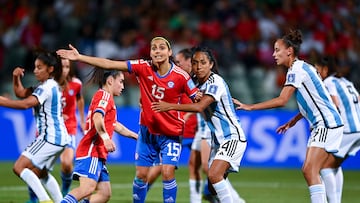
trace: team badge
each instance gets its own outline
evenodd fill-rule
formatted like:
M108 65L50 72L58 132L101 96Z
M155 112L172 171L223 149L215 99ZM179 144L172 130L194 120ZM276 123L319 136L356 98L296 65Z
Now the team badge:
M216 94L218 88L219 87L215 85L211 85L209 88L208 92L212 94Z
M68 92L69 95L72 96L74 95L74 90L70 89Z
M173 81L169 81L167 85L168 85L169 88L173 88L174 86L174 82Z
M99 105L99 107L106 108L106 107L108 103L108 102L104 100L100 100Z
M292 83L295 82L295 75L293 72L292 74L288 74L287 81Z

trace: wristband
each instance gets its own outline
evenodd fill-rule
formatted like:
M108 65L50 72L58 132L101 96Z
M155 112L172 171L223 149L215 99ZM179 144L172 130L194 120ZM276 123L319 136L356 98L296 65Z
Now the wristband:
M109 140L110 138L109 134L108 133L104 133L99 136L104 140Z

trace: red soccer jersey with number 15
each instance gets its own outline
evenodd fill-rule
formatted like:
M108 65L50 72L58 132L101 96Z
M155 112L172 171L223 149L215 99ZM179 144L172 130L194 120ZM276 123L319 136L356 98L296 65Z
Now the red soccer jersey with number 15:
M141 99L140 100L141 105L140 124L147 126L151 134L155 134L171 136L179 136L183 134L184 119L181 112L175 111L170 111L158 113L153 111L151 108L151 103L159 100L171 103L180 103L181 101L182 94L186 94L190 97L194 97L197 91L197 89L190 77L185 71L173 64L172 63L169 71L166 75L160 76L151 66L146 60L130 60L128 63L128 69L129 73L134 73L139 83Z
M97 157L106 160L108 153L105 147L102 139L97 133L94 124L92 120L93 115L97 112L101 113L104 117L104 121L106 130L111 139L113 134L115 124L117 119L117 115L115 103L112 95L100 88L94 95L90 104L86 121L86 129L84 135L79 144L76 151L76 158Z

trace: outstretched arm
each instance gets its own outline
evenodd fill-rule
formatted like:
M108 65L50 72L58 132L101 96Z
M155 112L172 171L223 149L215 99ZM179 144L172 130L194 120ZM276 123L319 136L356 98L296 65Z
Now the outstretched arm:
M126 61L119 61L111 60L104 58L89 56L80 54L77 49L70 44L69 46L69 50L63 49L59 49L56 53L61 57L66 59L80 61L94 66L97 67L105 69L114 69L122 71L128 71L128 69Z
M2 96L0 96L0 106L9 107L7 108L22 109L27 109L38 105L39 103L36 97L31 95L31 96L28 97L22 100L12 100Z
M182 111L189 112L201 112L205 110L211 103L215 101L215 100L212 96L206 95L204 95L199 102L195 103L183 104L179 104L169 103L161 101L157 102L153 102L151 107L152 107L153 110L157 112L162 112L172 110Z
M138 136L138 134L130 130L122 124L120 122L116 122L115 129L116 132L124 136L135 139L137 140Z
M282 107L286 105L293 94L295 92L296 88L292 86L285 86L282 90L279 96L270 100L259 103L253 104L244 104L239 101L235 99L233 99L234 104L237 106L236 109L251 110L269 109L278 107Z

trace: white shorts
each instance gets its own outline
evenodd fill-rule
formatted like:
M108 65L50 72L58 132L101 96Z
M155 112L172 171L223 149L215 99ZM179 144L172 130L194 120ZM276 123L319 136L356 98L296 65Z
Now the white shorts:
M75 150L76 148L76 136L74 135L70 135L69 133L70 140L68 144L66 146L67 148L71 148Z
M41 170L45 168L48 170L52 170L54 164L62 152L64 150L65 146L60 146L54 145L46 141L41 138L37 138L22 152L22 156L23 155L28 158L32 161L33 165Z
M191 146L191 150L198 151L202 150L201 149L201 135L200 133L196 133Z
M334 155L341 158L345 158L347 155L351 156L355 156L356 154L360 149L360 132L356 133L343 134L343 137L341 142L339 151L336 153Z
M339 151L340 146L343 135L343 127L340 127L332 129L323 127L315 127L311 132L311 134L308 140L308 147L315 147L324 148L327 152L331 153L335 153Z
M211 133L210 129L206 126L199 128L196 133L191 147L192 150L199 151L201 150L201 140L205 140L204 139L210 142L211 142Z
M247 144L247 142L241 142L240 140L232 139L226 141L219 146L217 147L213 147L216 145L212 145L212 146L209 163L209 168L214 160L222 160L228 162L230 165L228 172L238 172L239 170L240 163L244 154Z

